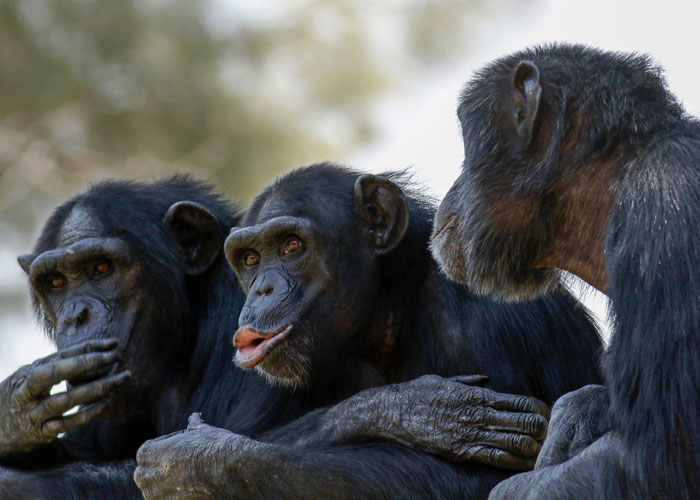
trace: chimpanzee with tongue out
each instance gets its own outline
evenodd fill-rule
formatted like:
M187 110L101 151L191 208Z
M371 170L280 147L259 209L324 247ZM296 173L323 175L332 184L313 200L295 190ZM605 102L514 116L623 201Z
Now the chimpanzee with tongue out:
M195 416L188 431L145 444L138 453L136 479L147 498L212 496L218 498L485 498L493 486L516 470L530 468L545 430L548 407L529 395L551 403L564 393L599 380L600 339L585 310L562 288L536 301L508 304L473 295L467 287L447 280L430 256L428 246L435 206L414 192L403 174L365 175L327 163L293 171L266 188L225 242L225 253L247 296L234 339L237 365L257 370L273 382L290 386L318 405L342 402L317 417L286 426L283 437L270 432L258 441L208 425ZM364 439L342 434L349 421L363 432ZM305 440L302 436L326 434L328 440ZM390 388L369 388L395 382ZM385 390L385 398L373 397ZM463 376L452 380L440 377Z

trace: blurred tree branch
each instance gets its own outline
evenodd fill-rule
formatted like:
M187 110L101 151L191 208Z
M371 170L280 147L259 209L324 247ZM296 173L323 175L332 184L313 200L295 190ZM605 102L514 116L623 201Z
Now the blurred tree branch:
M263 2L224 0L6 0L0 3L0 218L25 232L51 207L89 180L110 176L148 178L183 169L218 181L226 191L247 201L274 174L292 166L345 154L373 137L372 104L407 76L428 70L465 51L473 15L496 10L512 0L501 0L494 6L482 0L385 0L371 3L358 0L270 0Z

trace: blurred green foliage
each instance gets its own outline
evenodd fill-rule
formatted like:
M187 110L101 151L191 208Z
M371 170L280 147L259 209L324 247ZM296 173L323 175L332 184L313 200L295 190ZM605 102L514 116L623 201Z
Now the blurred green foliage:
M468 51L472 29L486 16L497 15L523 3L510 0L201 0L0 0L0 261L0 368L13 368L18 345L32 345L36 338L24 338L16 325L29 322L25 280L13 256L27 250L51 208L90 183L108 176L148 179L183 170L219 183L222 189L245 203L276 174L292 167L325 159L341 160L376 137L378 102L407 85L428 79L429 75Z
M227 192L246 201L276 173L293 166L343 155L374 137L372 104L407 76L427 71L465 49L472 13L487 10L482 1L387 0L375 2L352 0L272 0L261 2L218 0L3 0L0 4L0 217L16 228L33 228L48 208L89 181L108 176L150 178L181 169L218 181Z

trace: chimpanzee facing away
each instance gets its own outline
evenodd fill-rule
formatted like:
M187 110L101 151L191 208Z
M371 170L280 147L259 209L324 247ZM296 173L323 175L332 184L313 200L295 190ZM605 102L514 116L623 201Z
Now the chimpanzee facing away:
M598 415L608 404L605 394L590 388L568 396L555 410L549 434L562 442L544 445L571 460L515 477L494 490L492 498L607 498L700 499L700 232L700 124L686 113L668 90L660 71L646 56L606 52L577 45L550 45L515 53L486 66L466 87L458 109L465 145L463 172L444 200L436 219L433 250L448 274L479 291L514 299L537 296L555 284L557 269L570 270L610 296L614 315L614 333L606 366L609 403L607 433L581 452L576 428L596 422L582 407L591 400ZM593 431L582 439L593 439L600 433ZM566 450L572 435L574 452ZM556 464L550 455L544 465Z
M222 243L230 227L238 223L235 208L204 185L180 176L155 183L106 182L97 185L60 206L46 224L33 253L19 258L30 279L35 306L59 352L18 370L0 385L0 498L48 498L67 499L142 498L132 478L135 452L144 440L183 428L188 414L197 409L207 420L232 431L259 437L279 424L318 406L308 394L268 385L259 375L234 367L232 338L245 297L222 255ZM449 440L442 448L431 420L454 421L464 405L458 407L405 411L401 423L416 444L449 454ZM392 387L346 402L331 412L344 417L334 423L344 441L361 434L368 404L386 409L399 402ZM277 427L272 437L293 444L295 440L333 442L321 426L313 423L325 414L319 410L298 421L291 433ZM525 412L496 414L500 427L509 425L515 437L541 433L536 415ZM519 460L511 451L532 461L537 449L523 450L516 438L505 446L500 435L488 441L505 449L499 460ZM465 392L496 395L465 387L460 394L445 393L444 401L465 398ZM432 389L421 382L408 386L414 398ZM66 393L50 395L51 386L66 379L69 384ZM476 418L469 422L453 423L450 432L482 423ZM458 382L437 381L445 387L462 389ZM74 416L62 416L75 405L83 405ZM403 409L395 407L389 414L395 418ZM301 435L297 431L303 425L309 429ZM439 402L443 395L428 393ZM60 432L69 432L64 438L55 439ZM97 415L111 420L94 420Z
M565 392L600 379L597 366L601 342L584 309L564 290L529 303L508 304L474 296L466 287L444 279L427 251L434 210L430 202L410 191L401 175L368 176L328 164L319 164L291 172L265 189L226 240L225 252L247 295L234 339L237 363L244 368L254 368L274 381L310 392L316 400L337 401L371 385L409 380L421 375L486 374L489 389L538 397L550 403ZM272 498L485 498L492 486L511 473L482 464L501 464L498 446L484 446L482 440L520 443L523 450L538 447L532 437L502 433L527 422L537 428L537 414L516 415L518 410L539 411L528 398L492 394L471 386L467 402L459 402L464 395L444 385L446 380L430 375L405 385L392 386L396 397L390 408L367 402L362 424L373 442L328 446L284 446L284 439L273 445L226 432L194 419L190 431L147 443L139 451L136 478L148 498L160 498L163 492L197 492L219 497ZM478 420L486 424L458 430L447 420L445 437L435 438L435 443L453 441L456 452L481 458L482 465L457 465L380 439L411 442L411 429L396 429L403 416L444 406L462 408L457 421ZM335 424L344 417L331 411L315 423L338 441ZM511 424L489 425L505 409L515 413ZM517 457L508 458L511 467L518 468ZM432 399L437 394L445 395L443 402ZM416 387L434 389L418 393ZM300 435L308 431L300 425Z

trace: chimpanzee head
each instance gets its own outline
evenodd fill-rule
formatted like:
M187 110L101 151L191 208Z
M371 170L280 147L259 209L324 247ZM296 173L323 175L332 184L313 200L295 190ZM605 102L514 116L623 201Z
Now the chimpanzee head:
M111 403L103 416L115 417L125 413L149 393L171 381L187 359L187 353L195 339L193 331L195 321L190 290L198 278L204 275L218 257L225 232L232 222L233 209L206 186L184 177L175 177L158 182L146 183L111 181L98 184L59 206L46 224L32 254L20 256L18 261L29 277L35 310L43 322L49 336L60 350L90 339L116 338L120 341L121 361L111 371L128 369L132 374L129 384L121 386L111 397ZM90 372L78 380L68 380L71 385L83 383L106 374Z
M225 254L248 297L239 318L239 328L233 339L237 348L236 363L243 368L255 368L272 380L292 385L306 384L322 364L329 365L359 349L370 334L370 325L377 324L377 317L385 310L382 305L389 255L402 243L409 224L409 207L401 189L386 177L358 174L336 166L321 164L292 171L271 185L257 198L243 219L241 227L234 228L224 244Z
M499 59L482 69L463 91L458 110L463 135L465 155L462 172L442 202L436 218L432 243L433 254L449 277L468 284L475 291L517 300L535 297L553 288L559 280L559 269L570 270L604 291L606 284L602 246L612 201L611 184L633 152L660 125L654 111L671 108L676 114L683 113L670 96L659 73L646 57L605 52L578 45L551 45L527 50Z

